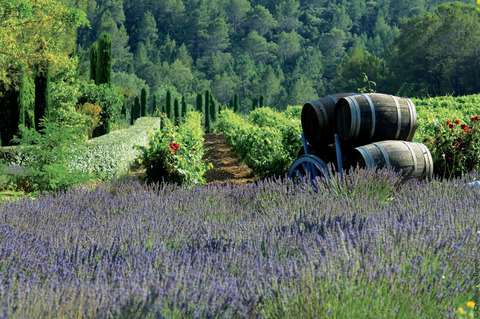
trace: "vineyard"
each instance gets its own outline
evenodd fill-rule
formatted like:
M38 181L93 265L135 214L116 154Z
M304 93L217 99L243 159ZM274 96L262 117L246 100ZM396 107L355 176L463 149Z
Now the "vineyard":
M463 97L443 97L415 100L418 124L413 140L428 145L437 166L448 156L453 157L443 169L448 175L436 173L431 181L403 180L400 174L387 170L352 170L342 178L335 173L328 182L319 178L315 184L295 183L284 176L302 148L301 106L292 106L281 112L268 107L257 108L245 116L227 108L219 112L216 123L210 123L210 129L224 135L231 148L261 180L243 185L228 182L205 185L205 174L212 166L203 160L206 152L203 142L205 125L201 112L190 111L178 125L165 116L141 118L130 128L113 132L88 144L88 158L83 149L74 149L77 166L69 166L68 161L52 163L49 172L34 166L28 166L38 173L36 185L25 186L28 174L19 164L7 166L0 182L31 195L0 201L0 317L11 318L383 318L472 318L478 309L479 224L478 219L480 189L466 184L478 180L480 94ZM43 180L47 173L60 168L78 172L78 185L59 188ZM126 163L132 163L131 157L139 159L147 168L147 181L124 177ZM119 167L106 160L94 162L92 155L107 150L120 161L122 152L128 153ZM22 159L21 151L9 148L1 153L13 159ZM94 173L81 168L90 162L98 169ZM89 173L98 177L94 182L84 182ZM115 177L99 180L97 173ZM150 132L139 140L138 132ZM70 181L57 177L57 183ZM39 192L41 184L49 187ZM35 155L45 158L39 151Z

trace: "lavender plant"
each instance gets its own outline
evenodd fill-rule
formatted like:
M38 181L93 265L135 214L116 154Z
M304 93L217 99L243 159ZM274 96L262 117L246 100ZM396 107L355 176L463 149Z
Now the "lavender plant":
M316 190L307 183L295 185L290 180L268 179L244 186L226 183L189 188L166 184L145 185L133 180L103 183L95 191L77 188L27 199L0 203L0 317L19 318L69 317L92 318L315 318L442 318L456 316L459 307L471 300L475 283L473 262L479 259L478 242L480 227L478 220L479 189L464 186L466 179L397 184L392 200L382 201L361 188L370 172L359 171L346 175L348 190L334 197L326 184L319 180ZM399 177L385 173L383 179L394 181Z

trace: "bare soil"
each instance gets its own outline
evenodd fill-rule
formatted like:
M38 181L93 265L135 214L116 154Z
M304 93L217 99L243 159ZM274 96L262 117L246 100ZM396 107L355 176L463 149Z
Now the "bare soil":
M207 184L217 182L223 183L227 181L238 183L247 183L252 182L258 179L257 175L253 174L251 169L245 165L236 153L231 150L223 134L218 134L213 133L204 135L204 144L206 151L204 159L208 163L213 163L213 168L206 172L206 176Z

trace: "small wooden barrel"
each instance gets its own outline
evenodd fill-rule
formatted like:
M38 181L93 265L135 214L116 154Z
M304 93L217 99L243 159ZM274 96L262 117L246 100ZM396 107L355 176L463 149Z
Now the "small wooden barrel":
M410 99L398 97L391 95L375 93L343 97L337 103L334 112L334 120L335 129L341 140L351 145L362 145L377 141L388 140L399 140L412 141L415 132L417 123L415 106Z
M301 116L302 129L306 139L310 144L315 146L325 144L330 144L334 143L333 117L335 106L338 100L344 97L357 94L355 93L339 93L337 94L330 95L317 100L308 102L303 106Z
M355 166L357 165L364 168L392 168L396 171L401 172L405 179L415 178L419 180L428 179L432 179L433 173L433 161L430 153L427 147L422 143L402 141L392 140L388 140L362 146L356 147L349 159L350 165Z

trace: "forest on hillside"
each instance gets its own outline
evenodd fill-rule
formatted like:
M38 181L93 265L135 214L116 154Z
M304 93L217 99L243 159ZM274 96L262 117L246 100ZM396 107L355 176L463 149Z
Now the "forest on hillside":
M130 104L145 85L149 87L150 97L157 95L160 101L165 98L166 91L171 90L174 96L187 96L188 102L194 104L195 95L208 89L220 103L227 104L238 92L242 109L249 109L254 99L262 96L265 105L283 109L288 105L298 105L327 94L344 91L372 90L413 97L448 94L461 95L479 92L480 18L474 6L458 2L450 2L442 6L443 0L283 0L89 0L81 4L91 25L78 29L76 54L81 57L80 74L88 79L89 49L103 31L112 35L113 65L113 81L117 86L127 88L131 93Z

